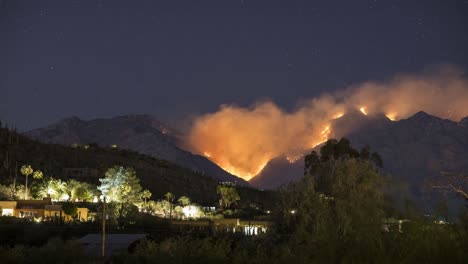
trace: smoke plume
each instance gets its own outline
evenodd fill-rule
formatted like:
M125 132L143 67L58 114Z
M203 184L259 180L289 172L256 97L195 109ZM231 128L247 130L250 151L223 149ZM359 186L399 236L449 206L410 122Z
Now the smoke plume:
M419 111L423 111L436 116L457 121L468 115L468 81L462 72L453 67L444 67L434 71L425 72L417 75L399 75L386 82L368 82L308 100L294 111L288 112L283 110L272 102L268 101L259 102L248 108L244 108L233 105L222 105L218 111L200 116L195 119L190 133L187 140L193 151L206 156L230 173L248 180L258 174L270 159L285 155L292 161L311 148L325 141L333 128L330 121L340 117L348 111L353 110L360 110L363 114L370 115L382 113L392 120L404 119Z

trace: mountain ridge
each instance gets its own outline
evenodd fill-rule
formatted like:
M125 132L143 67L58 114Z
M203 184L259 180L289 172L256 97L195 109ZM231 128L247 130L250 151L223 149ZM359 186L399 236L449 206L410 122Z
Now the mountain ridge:
M382 115L367 116L357 113L352 113L334 121L331 138L347 137L352 143L354 147L359 148L368 145L382 156L384 163L384 171L393 175L396 180L406 182L414 192L419 192L432 179L438 176L441 171L468 172L468 116L458 122L433 116L421 111L405 119L393 121ZM280 167L283 174L289 174L288 179L294 181L303 177L303 158L288 167L286 163L270 162L260 174L252 179L250 183L259 188L277 189L281 184L287 184L287 181L278 181L274 173L269 175L264 172L275 171ZM314 149L319 150L320 146Z
M31 130L24 133L24 135L41 142L65 145L94 143L104 146L109 146L116 145L120 148L128 149L134 151L161 159L167 160L185 168L195 171L220 181L231 181L243 185L249 185L246 181L225 171L217 165L213 163L205 157L191 153L177 146L180 141L181 135L178 131L168 126L152 115L142 114L134 114L132 115L123 115L110 118L99 118L86 121L74 116L66 118L42 128Z

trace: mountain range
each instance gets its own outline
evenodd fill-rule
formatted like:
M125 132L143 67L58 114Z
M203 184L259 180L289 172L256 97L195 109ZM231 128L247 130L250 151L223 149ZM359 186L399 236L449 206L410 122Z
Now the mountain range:
M81 119L77 117L71 117L50 125L46 127L32 130L25 133L26 136L44 143L51 143L65 145L69 146L74 144L85 145L94 143L100 146L112 146L134 151L161 159L169 161L183 167L202 174L220 181L225 181L236 182L241 185L249 185L247 182L240 178L230 174L203 156L193 154L178 147L180 142L181 134L151 115L127 115L106 119L95 119L87 121Z
M410 183L417 183L438 176L442 172L464 173L468 172L468 117L464 117L461 121L457 122L432 116L424 112L419 112L409 118L396 121L392 121L383 115L367 116L357 112L347 114L333 122L331 137L336 138L347 137L356 149L368 145L382 156L384 163L384 171L393 175L397 178ZM292 164L281 157L270 161L260 174L250 181L254 186L273 189L292 180L300 178L303 173L303 158ZM290 177L283 177L284 173Z
M419 199L425 199L431 196L432 184L445 174L459 174L464 175L468 174L468 116L458 122L433 116L423 112L419 112L408 118L397 121L392 121L383 115L366 116L359 112L353 112L335 120L332 125L332 133L329 137L338 138L345 137L349 139L354 147L359 149L367 145L380 154L384 163L383 171L394 181L401 185L406 192ZM291 165L283 156L270 161L261 173L249 182L254 186L267 189L275 189L291 181L302 178L304 161L303 157ZM319 146L314 150L319 150Z
M399 182L404 183L409 192L421 196L428 184L443 173L468 173L468 116L458 122L433 116L421 111L408 118L394 122L383 115L365 115L358 111L348 113L333 121L331 138L347 137L357 149L367 145L381 155L384 162L383 171ZM96 143L103 146L109 146L116 144L120 148L128 149L169 161L220 181L236 181L244 186L249 184L262 189L276 189L282 185L300 179L303 174L303 158L291 164L283 157L278 157L270 161L260 174L247 182L227 172L203 156L193 154L178 147L183 134L171 128L152 116L146 115L131 115L105 119L98 119L87 121L72 117L46 127L26 132L27 136L42 142L67 145Z

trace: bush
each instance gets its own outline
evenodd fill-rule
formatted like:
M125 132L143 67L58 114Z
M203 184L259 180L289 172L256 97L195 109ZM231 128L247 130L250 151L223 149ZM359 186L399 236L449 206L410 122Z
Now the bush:
M72 240L66 241L65 242L58 238L54 238L49 240L46 244L41 247L26 247L21 245L17 245L11 248L7 247L0 248L0 255L2 259L2 263L25 263L38 264L45 263L43 264L58 263L91 263L94 259L85 255L80 245L76 242Z

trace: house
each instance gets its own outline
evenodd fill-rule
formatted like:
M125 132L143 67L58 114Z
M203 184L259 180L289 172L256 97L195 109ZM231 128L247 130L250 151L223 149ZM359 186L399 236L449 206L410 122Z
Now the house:
M182 232L190 230L191 232L198 231L223 232L234 233L240 233L251 236L258 235L266 233L268 229L271 224L269 221L249 220L233 219L230 218L226 219L200 220L193 221L175 220L171 220L172 229L176 231Z
M231 219L217 219L213 220L214 225L213 226L215 231L224 231L236 233L242 233L245 235L257 235L266 233L269 226L270 226L270 222L266 221L251 220Z
M62 209L62 205L59 203L53 203L50 198L45 198L42 200L29 200L7 201L0 201L0 216L11 216L21 218L33 219L38 222L43 221L57 219L62 219L67 222L74 219L70 216L65 214ZM80 221L88 221L89 217L89 209L85 207L77 207L77 219Z
M134 245L140 241L147 238L147 234L106 234L105 239L105 255L110 256L120 251L126 251L130 249ZM91 256L102 256L102 234L89 234L77 240L84 248L86 253Z

